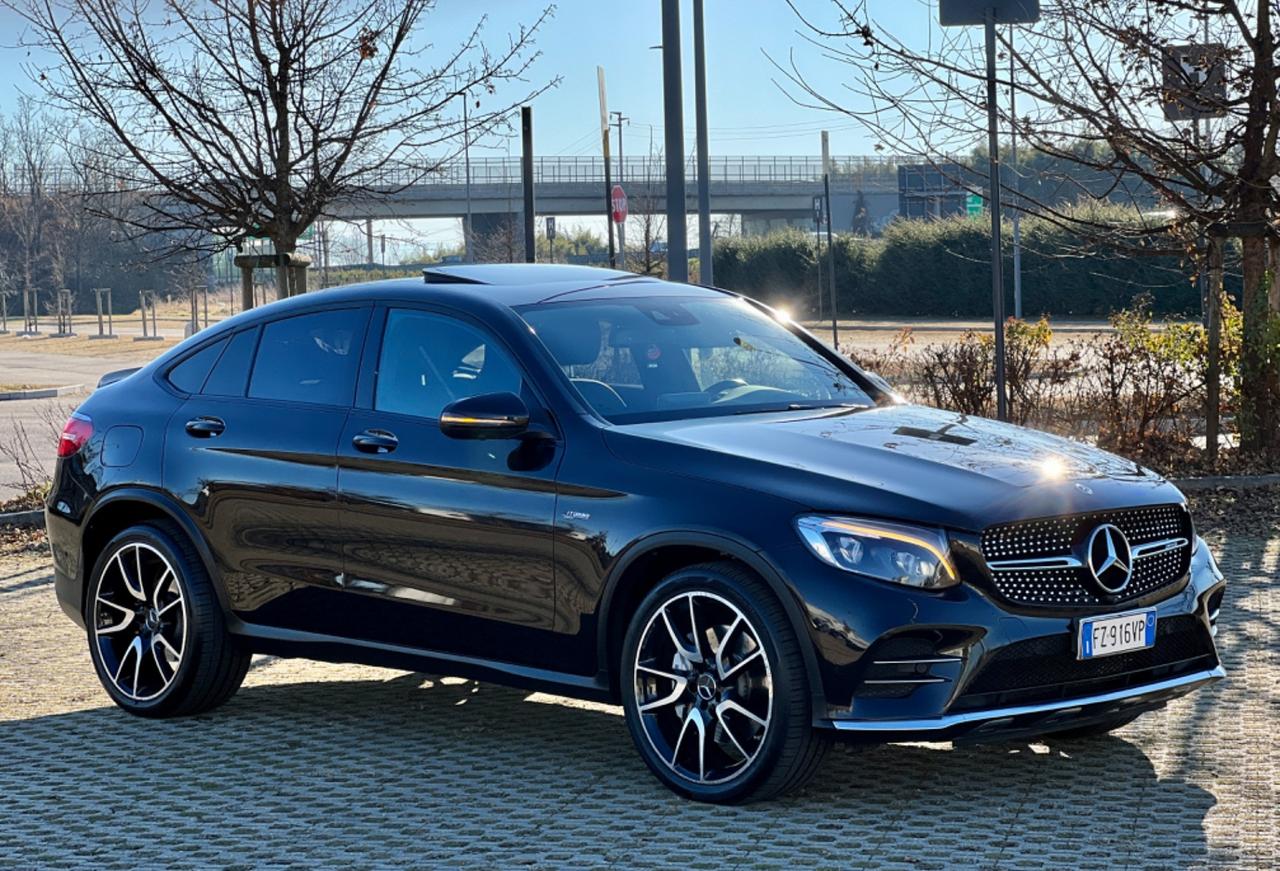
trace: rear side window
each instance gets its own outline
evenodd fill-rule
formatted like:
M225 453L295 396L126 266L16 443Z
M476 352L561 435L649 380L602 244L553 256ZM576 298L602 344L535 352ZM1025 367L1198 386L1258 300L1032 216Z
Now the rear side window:
M203 391L204 395L227 396L244 396L258 330L254 328L239 332L231 338L204 385Z
M249 390L250 397L334 405L348 405L352 403L357 370L359 346L368 312L363 309L345 309L317 312L278 320L264 326L252 372Z
M169 370L167 377L170 383L180 391L191 394L199 393L219 356L228 342L224 339L207 346L190 355Z

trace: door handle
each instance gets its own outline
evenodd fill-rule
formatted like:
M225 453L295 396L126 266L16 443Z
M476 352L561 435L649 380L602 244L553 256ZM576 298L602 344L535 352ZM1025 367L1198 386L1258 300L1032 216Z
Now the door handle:
M186 431L189 435L199 438L209 438L217 436L225 431L225 422L218 418L201 416L188 421L185 426Z
M378 429L368 429L354 436L352 440L353 447L362 452L376 454L390 453L395 450L398 445L398 439L393 433Z

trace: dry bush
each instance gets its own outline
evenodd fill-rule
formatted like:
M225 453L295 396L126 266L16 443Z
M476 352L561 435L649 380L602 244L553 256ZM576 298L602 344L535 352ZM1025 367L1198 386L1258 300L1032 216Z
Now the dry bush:
M63 403L50 403L39 406L37 421L31 424L15 421L10 431L0 438L0 457L15 465L16 479L2 483L18 490L20 495L3 503L4 510L22 510L39 508L47 497L51 484L51 471L61 431L74 406Z

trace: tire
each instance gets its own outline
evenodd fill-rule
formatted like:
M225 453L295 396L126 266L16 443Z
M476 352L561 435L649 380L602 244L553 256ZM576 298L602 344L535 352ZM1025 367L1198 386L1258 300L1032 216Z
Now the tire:
M634 614L625 638L619 675L627 724L640 755L659 780L678 794L700 801L733 804L769 799L799 788L814 777L830 745L829 737L812 727L810 688L799 641L778 599L759 577L736 563L716 562L680 569L667 577L645 597ZM700 643L695 651L693 626L696 619Z
M134 715L157 718L193 715L216 708L236 693L247 671L252 654L238 647L227 632L223 612L208 574L189 539L172 523L157 521L125 529L106 545L93 568L85 604L86 631L91 657L100 681L116 705Z
M1083 740L1108 734L1136 720L1142 713L1126 715L1071 729L1050 733L1044 736L1045 740L1050 742Z

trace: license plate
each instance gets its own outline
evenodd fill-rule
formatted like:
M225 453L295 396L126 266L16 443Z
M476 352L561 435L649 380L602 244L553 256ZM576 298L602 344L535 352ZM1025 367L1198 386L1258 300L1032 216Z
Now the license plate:
M1090 659L1154 647L1156 631L1156 616L1153 610L1120 615L1082 619L1079 625L1078 644L1078 659Z

